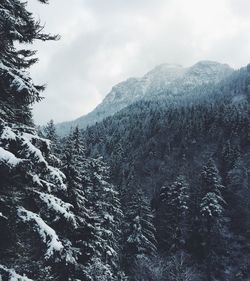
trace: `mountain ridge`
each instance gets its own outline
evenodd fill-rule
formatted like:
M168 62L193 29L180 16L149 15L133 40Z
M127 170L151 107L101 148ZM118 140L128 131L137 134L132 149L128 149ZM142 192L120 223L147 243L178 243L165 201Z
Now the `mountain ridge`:
M214 61L203 60L205 61L200 61L190 67L186 67L176 64L162 64L157 66L140 78L136 78L132 77L115 85L102 101L93 111L74 120L60 123L56 125L57 133L60 135L64 135L70 132L70 129L77 126L82 129L101 121L105 118L112 115L131 104L140 100L146 100L162 98L170 98L176 95L182 95L186 92L190 92L196 87L211 84L216 84L228 76L233 72L233 68L226 64L222 64Z

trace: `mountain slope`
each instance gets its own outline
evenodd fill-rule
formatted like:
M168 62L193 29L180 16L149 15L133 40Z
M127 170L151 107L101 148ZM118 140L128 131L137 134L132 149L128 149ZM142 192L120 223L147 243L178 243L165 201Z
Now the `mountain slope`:
M147 100L165 98L170 98L174 96L189 92L199 86L217 83L232 73L233 69L228 66L228 65L210 61L201 61L190 67L186 68L179 65L163 64L153 69L141 78L131 78L114 86L109 94L104 99L102 103L95 108L92 112L73 121L64 122L57 125L57 131L61 136L69 132L71 127L79 126L82 129L101 121L106 117L110 116L131 104L140 100Z
M250 281L250 267L249 263L250 253L249 233L250 217L250 191L249 187L250 163L250 67L235 72L216 86L208 87L191 95L179 98L177 103L164 100L139 101L83 131L87 155L101 155L110 164L113 183L118 186L125 197L129 190L143 190L152 201L154 209L154 222L159 250L168 256L179 251L186 251L191 259L198 261L201 276L189 280L224 280L230 281L239 280ZM204 218L204 201L209 212L209 220L215 222L208 237L206 231L207 227ZM220 183L219 200L210 200L217 196L212 188L206 189L211 182ZM175 207L186 198L188 202L185 215ZM220 219L216 221L218 217L213 217L212 211L222 209ZM182 191L184 185L180 182L186 183L188 194L183 196ZM204 241L212 240L208 250L204 248ZM211 180L204 182L203 175L211 175ZM183 224L179 223L178 214L184 219ZM213 278L207 279L206 275L209 270ZM200 98L196 97L202 93L206 93ZM154 278L150 280L165 280ZM144 272L138 268L139 273ZM221 207L219 201L223 203ZM211 257L211 267L209 257Z

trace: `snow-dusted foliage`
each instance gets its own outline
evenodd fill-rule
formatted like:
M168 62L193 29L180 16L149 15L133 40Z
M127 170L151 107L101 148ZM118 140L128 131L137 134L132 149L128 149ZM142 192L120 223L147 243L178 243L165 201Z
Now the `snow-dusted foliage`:
M225 203L224 199L222 197L222 192L224 188L221 184L221 180L217 169L213 160L210 160L206 166L203 169L202 173L201 173L204 196L201 201L200 207L201 209L201 214L206 218L211 217L209 218L213 219L213 217L219 217L222 215L223 211L223 206Z
M86 278L90 280L116 280L118 272L120 269L119 261L120 255L120 222L122 214L118 197L118 193L110 182L109 175L109 169L100 157L96 159L85 156L85 148L83 144L82 137L78 128L76 128L65 141L63 149L64 152L62 160L63 164L63 170L66 176L68 187L69 197L69 201L75 208L77 215L77 225L75 231L79 238L75 241L74 245L79 248L81 258L84 262L84 268L83 273Z
M250 211L249 173L250 167L250 66L234 72L230 67L214 62L202 61L189 68L173 65L160 65L140 79L132 78L115 86L100 106L88 115L75 121L87 130L80 131L78 127L72 129L70 134L61 140L57 137L55 125L52 120L43 128L36 129L32 120L32 105L41 99L40 93L45 87L34 84L28 72L30 66L37 61L34 51L27 49L27 45L37 39L46 41L57 37L41 33L43 28L27 10L27 2L20 0L1 0L0 5L0 217L0 281L142 281L196 281L205 280L250 281L250 245L249 241ZM100 121L90 128L85 126ZM48 0L38 0L46 4Z
M29 169L27 172L27 176L30 177L31 184L33 184L45 187L49 192L51 189L58 190L65 190L66 188L64 183L65 179L64 175L59 169L48 164L46 157L46 155L48 159L49 145L49 141L45 139L41 138L37 136L35 130L32 130L28 127L23 126L19 128L5 122L2 122L0 130L0 145L3 147L0 147L0 164L8 166L16 166L19 164L29 165ZM10 151L15 144L15 151ZM25 132L26 129L29 133Z
M134 263L139 259L143 258L152 257L156 254L156 247L155 228L153 224L153 217L148 200L146 199L141 190L137 188L136 190L132 190L130 185L127 196L125 194L126 202L124 207L125 217L125 222L123 227L124 233L124 239L125 239L123 252L126 262L125 267L127 271L131 273L132 268Z
M15 167L16 166L22 162L22 159L18 159L15 155L10 152L6 150L1 147L0 148L0 162L2 165L6 165L11 167Z
M55 231L45 223L43 219L38 215L30 211L28 211L23 208L19 208L18 211L18 216L25 222L30 222L35 224L34 228L36 229L43 241L46 245L47 248L45 256L46 258L50 258L52 256L57 252L61 253L63 249L63 245Z
M94 165L92 162L91 169L96 169L98 165L99 172L94 172L95 184L92 191L94 196L92 200L97 203L91 208L96 212L98 218L97 221L98 232L101 238L100 249L102 256L110 266L114 276L117 271L120 267L119 262L119 257L121 248L120 245L121 234L120 232L121 222L123 215L121 210L119 198L118 193L113 185L108 182L109 181L107 172L107 168L104 162L100 159L96 159Z
M203 198L201 204L201 212L203 216L208 216L212 218L214 216L220 216L223 212L223 205L225 202L222 198L221 196L216 195L216 193L212 192L208 192Z
M31 107L33 103L40 100L40 91L45 87L35 85L27 70L37 59L32 56L36 53L27 49L22 49L22 43L28 44L37 39L46 41L57 37L41 33L43 28L36 22L31 13L26 10L27 3L17 0L5 0L0 2L0 32L1 36L0 45L0 175L1 179L0 200L0 231L1 235L0 248L0 263L6 266L1 268L0 273L4 271L3 280L29 280L23 274L35 280L50 280L56 271L55 280L60 280L64 273L62 267L66 269L76 263L75 257L78 249L72 249L72 244L65 231L60 227L59 222L63 221L65 228L74 229L76 222L71 205L63 200L67 200L67 187L65 183L66 178L58 166L53 165L51 159L56 159L51 153L51 145L49 140L38 136L32 120ZM23 273L20 276L6 268L14 268ZM44 3L48 1L39 0Z
M0 166L4 172L2 180L3 184L3 190L13 191L13 185L22 186L22 189L17 189L18 195L13 203L6 199L0 207L3 219L12 217L8 208L13 211L15 206L18 206L16 213L23 224L29 225L28 229L40 238L41 247L46 249L40 253L40 259L45 261L49 259L52 264L59 264L62 262L66 264L76 264L77 249L72 249L72 244L64 233L62 236L62 230L55 225L56 221L60 221L64 223L66 227L74 229L77 224L75 215L73 212L74 208L71 204L64 201L67 196L67 187L65 182L66 178L59 168L51 166L48 162L51 158L50 145L49 141L36 135L36 130L25 125L19 126L5 122L2 122L0 130ZM39 215L34 207L38 203L40 206ZM10 220L10 223L15 225L15 221ZM61 191L61 196L64 194L63 198L57 194ZM24 232L19 239L23 239Z
M91 263L87 268L86 272L87 278L92 281L112 281L116 280L109 265L104 263L100 258L94 258L91 262Z
M27 93L33 97L38 97L39 95L39 91L34 85L31 78L29 77L29 73L25 71L19 70L18 69L6 66L3 61L1 62L0 63L0 75L10 82L10 88L12 91L16 91L20 93Z
M182 176L178 176L176 180L172 184L168 185L166 184L161 187L160 194L160 205L157 210L162 213L158 223L158 227L157 231L164 241L164 246L168 252L174 252L184 246L186 238L185 234L187 226L187 216L188 210L189 188L186 179Z
M1 280L12 281L33 281L25 276L20 275L16 273L14 269L9 269L6 267L2 265L0 265L0 280L3 281Z
M70 211L73 209L73 205L65 202L57 197L51 194L41 192L37 192L37 193L42 201L47 205L48 209L55 212L56 213L63 216L66 220L70 221L75 227L77 224L75 215Z

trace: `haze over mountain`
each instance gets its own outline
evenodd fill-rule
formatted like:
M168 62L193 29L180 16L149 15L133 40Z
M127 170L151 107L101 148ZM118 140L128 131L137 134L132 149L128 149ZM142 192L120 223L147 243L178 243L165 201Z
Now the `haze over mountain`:
M63 135L67 134L71 128L77 126L82 129L101 121L105 118L112 115L135 102L142 100L146 100L166 98L171 98L191 91L197 87L204 85L216 84L225 78L233 72L233 70L229 65L211 61L201 61L190 67L184 67L180 65L167 64L163 64L156 67L141 78L130 78L114 86L108 95L104 98L103 102L96 107L93 111L86 115L82 116L75 120L67 122L60 123L56 126L58 134Z

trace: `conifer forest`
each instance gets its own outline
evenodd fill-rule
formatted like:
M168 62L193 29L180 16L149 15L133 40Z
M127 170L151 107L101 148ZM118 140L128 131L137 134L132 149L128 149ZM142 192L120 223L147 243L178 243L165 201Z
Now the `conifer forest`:
M102 102L91 112L75 120L59 123L52 120L45 125L37 125L33 117L33 105L42 102L46 92L46 86L34 83L30 70L33 64L39 64L39 55L31 47L38 41L42 41L46 50L46 41L60 41L60 35L46 33L42 22L28 8L28 3L21 0L0 0L0 281L216 281L250 281L250 63L236 69L215 61L199 61L190 67L166 64L158 66L140 78L131 78L114 86ZM36 1L49 10L48 0L28 0Z

